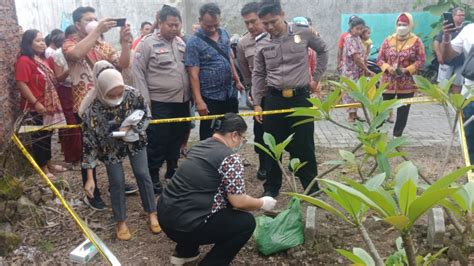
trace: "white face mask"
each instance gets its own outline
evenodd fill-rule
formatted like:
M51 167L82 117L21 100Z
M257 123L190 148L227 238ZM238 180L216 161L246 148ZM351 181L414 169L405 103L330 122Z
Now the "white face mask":
M86 25L85 30L88 35L89 34L96 29L99 23L95 20L90 22Z
M122 102L124 98L123 94L122 97L118 98L119 99L114 99L114 100L106 98L103 100L105 104L109 106L110 107L114 107L119 106Z
M408 26L397 26L397 30L396 28L397 35L402 36L407 36L405 35L409 34L410 30Z

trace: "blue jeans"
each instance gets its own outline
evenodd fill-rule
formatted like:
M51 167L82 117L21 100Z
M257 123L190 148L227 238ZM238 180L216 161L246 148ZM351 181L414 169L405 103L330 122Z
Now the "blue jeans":
M474 121L473 121L466 127L465 128L465 135L468 148L469 156L471 164L471 166L474 161ZM463 113L464 121L467 121L470 117L474 115L474 102L470 102L463 110Z

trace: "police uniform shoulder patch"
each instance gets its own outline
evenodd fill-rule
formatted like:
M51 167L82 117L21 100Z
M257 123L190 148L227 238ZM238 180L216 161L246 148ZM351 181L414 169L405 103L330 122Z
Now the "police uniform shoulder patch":
M256 37L255 40L257 42L261 41L263 39L268 36L268 33L264 32L266 33L263 33Z

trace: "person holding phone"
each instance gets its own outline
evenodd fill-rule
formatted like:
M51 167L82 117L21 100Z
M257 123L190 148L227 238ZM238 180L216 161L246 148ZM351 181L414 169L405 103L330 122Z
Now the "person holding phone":
M448 61L444 61L441 52L440 46L442 42L443 36L443 29L436 37L434 44L435 53L439 64L438 77L437 81L441 82L444 80L448 80L454 75L456 75L452 85L451 91L454 93L460 93L464 80L462 73L465 58L463 54L461 54L454 58ZM451 39L455 39L462 30L464 25L465 11L461 7L457 7L451 10L453 11L447 13L443 13L443 19L454 26L454 30L450 32L451 36Z
M411 14L407 13L401 13L397 19L396 26L396 33L386 38L381 47L378 55L377 64L381 67L383 74L380 82L388 84L383 95L384 100L412 98L417 88L415 83L413 77L425 64L426 57L423 43L419 37L412 33L414 23ZM401 137L408 121L410 105L405 105L397 109L397 116L393 132L394 137Z
M73 111L76 115L77 125L82 122L78 114L79 108L84 97L94 86L93 82L94 78L92 71L95 63L101 60L105 60L112 64L119 69L127 68L130 64L130 45L132 38L129 25L126 25L120 28L120 32L121 54L118 54L112 45L102 40L102 35L118 25L116 20L109 18L105 18L98 21L94 8L90 7L80 7L73 11L72 15L77 34L64 42L63 47L63 51L69 67L69 72L72 82L73 103L74 101ZM93 197L85 197L84 202L93 209L100 210L104 209L105 205L101 198L96 182ZM133 193L137 191L137 186L127 185L125 190L129 193ZM82 177L84 186L87 180L87 172L82 168ZM96 179L94 169L94 181Z

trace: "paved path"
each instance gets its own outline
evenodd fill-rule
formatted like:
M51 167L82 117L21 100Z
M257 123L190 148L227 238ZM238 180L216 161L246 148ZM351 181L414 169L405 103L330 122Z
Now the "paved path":
M447 119L442 107L440 105L424 104L412 106L407 127L403 136L409 137L409 142L408 146L415 147L445 145L449 142L450 136L450 131ZM316 145L321 147L334 148L353 147L359 143L352 132L341 128L327 121L316 122L315 131L315 137ZM338 122L346 122L346 111L341 109L334 111L334 116ZM247 133L248 139L253 141L253 133L251 129L253 128L253 119L247 116L246 120L250 129ZM198 141L198 128L192 130L191 140ZM392 132L393 123L384 125L390 128L390 132ZM455 145L460 145L456 139ZM242 112L247 112L250 110L242 110ZM197 126L200 124L197 121Z

